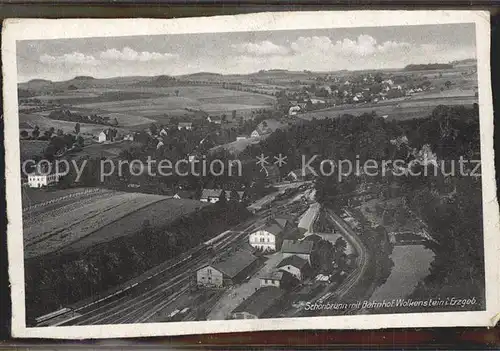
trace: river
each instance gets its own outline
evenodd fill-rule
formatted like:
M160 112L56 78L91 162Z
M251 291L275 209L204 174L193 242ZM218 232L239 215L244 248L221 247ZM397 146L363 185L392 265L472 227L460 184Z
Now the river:
M394 265L388 278L385 283L380 286L375 290L370 299L372 301L376 300L404 298L413 292L418 283L428 275L430 267L435 255L433 251L424 247L423 245L406 245L404 246L395 246L390 257L393 261Z

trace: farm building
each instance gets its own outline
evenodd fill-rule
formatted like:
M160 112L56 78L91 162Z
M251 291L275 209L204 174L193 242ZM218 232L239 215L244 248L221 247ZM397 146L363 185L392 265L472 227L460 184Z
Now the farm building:
M296 255L292 255L283 259L276 267L281 271L287 272L291 274L301 282L307 274L310 267L308 261Z
M304 241L292 240L284 240L282 244L281 250L284 258L295 255L301 258L307 260L310 264L311 260L310 257L313 250L314 243L311 241L302 240Z
M186 129L187 130L191 130L192 128L192 122L179 122L178 125L178 130Z
M297 285L298 281L295 276L290 273L286 271L273 271L259 277L260 283L261 288L268 286L272 286L287 290L292 287Z
M275 307L279 304L283 297L284 291L276 287L268 286L259 289L252 295L245 300L231 312L231 317L234 319L256 319L264 317Z
M197 283L199 286L212 287L221 287L231 285L242 281L252 269L257 262L257 257L245 250L240 250L235 253L225 260L212 264L206 265L197 270Z

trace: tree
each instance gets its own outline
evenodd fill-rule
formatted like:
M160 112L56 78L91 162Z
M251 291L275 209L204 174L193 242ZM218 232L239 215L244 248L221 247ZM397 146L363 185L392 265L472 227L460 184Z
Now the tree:
M228 200L232 201L239 202L240 200L238 192L236 190L232 190L230 193L230 199Z
M219 197L219 201L217 203L221 205L225 205L227 202L226 194L224 190L222 190L220 195Z
M26 138L30 135L29 134L26 130L22 130L20 133L20 135L22 138Z
M345 252L345 251L347 248L347 242L341 237L339 237L335 242L333 247L335 252Z
M151 123L150 128L149 128L152 135L156 135L158 131L158 128L156 124L155 123Z
M84 145L84 138L82 136L78 136L77 139L78 146L79 144L82 148Z
M311 259L311 263L313 268L317 270L321 273L327 274L331 273L333 269L333 265L334 255L335 251L333 245L330 241L322 240L317 243L317 248L313 252Z
M232 113L232 120L235 120L236 118L236 110L233 110Z
M178 96L179 96L179 90L175 90L175 95Z
M36 125L32 132L32 136L35 140L36 139L39 137L40 133L39 127Z
M80 132L80 123L77 122L75 125L75 133L77 136Z
M58 129L57 131L57 135L61 137L65 134L64 133L62 129Z
M449 89L450 89L451 85L452 85L451 81L448 80L444 83L446 88Z

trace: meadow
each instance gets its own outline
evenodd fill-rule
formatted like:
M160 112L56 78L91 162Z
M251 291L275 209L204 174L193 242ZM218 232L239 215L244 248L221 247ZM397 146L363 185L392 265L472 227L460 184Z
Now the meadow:
M215 86L177 86L171 87L152 88L150 87L132 88L126 88L128 92L139 91L144 94L149 93L153 94L153 89L157 95L144 98L121 100L106 101L102 102L98 100L96 102L75 104L75 107L82 109L101 111L105 116L109 113L119 113L154 119L165 114L172 116L181 117L188 113L188 109L193 109L205 111L211 114L224 113L230 114L234 110L238 111L243 110L250 110L264 108L272 106L275 100L274 97L247 92L229 90L220 88ZM145 122L138 120L137 124L141 124ZM121 119L117 118L120 124Z
M164 224L201 206L200 202L192 200L174 200L164 196L138 193L131 193L106 190L95 192L84 193L82 187L79 196L57 200L59 195L64 196L68 194L67 190L49 192L51 200L57 199L53 203L38 207L32 210L25 211L23 215L23 234L25 249L25 258L29 259L55 252L81 250L102 242L108 241L121 236L134 234L141 229L146 220L152 226Z

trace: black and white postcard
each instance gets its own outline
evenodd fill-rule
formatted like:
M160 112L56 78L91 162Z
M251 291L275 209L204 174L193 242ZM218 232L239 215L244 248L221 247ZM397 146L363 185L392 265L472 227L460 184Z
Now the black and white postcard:
M7 20L2 34L9 263L13 310L12 330L15 337L84 338L148 336L263 330L319 329L351 329L440 326L493 326L499 313L499 220L493 161L493 114L490 76L489 13L475 11L287 12L170 20L126 19Z

